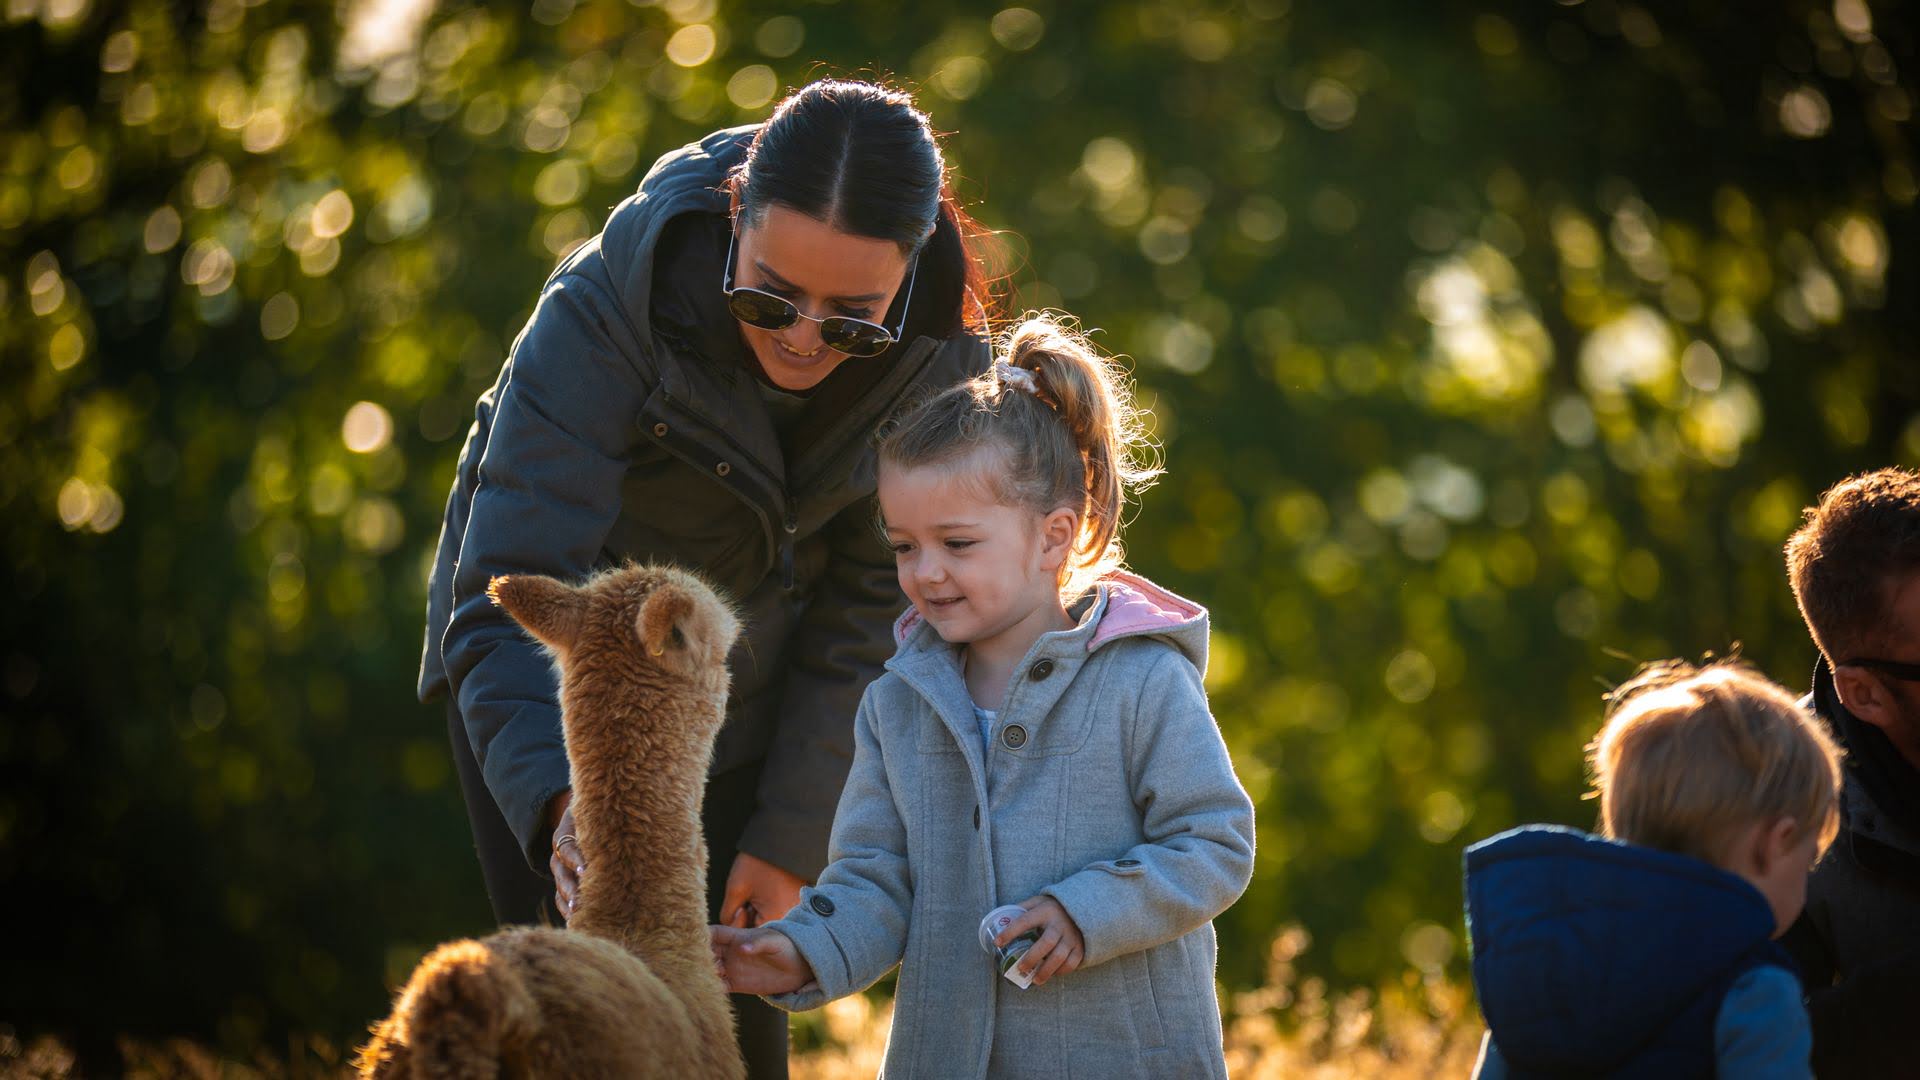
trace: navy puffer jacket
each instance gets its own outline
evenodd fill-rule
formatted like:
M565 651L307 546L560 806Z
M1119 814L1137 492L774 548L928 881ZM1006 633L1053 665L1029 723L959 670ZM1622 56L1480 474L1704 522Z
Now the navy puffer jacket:
M739 603L747 629L732 657L729 714L715 748L714 772L765 760L756 806L738 848L809 879L822 867L834 808L852 756L852 721L862 691L892 651L891 622L904 606L889 553L872 527L875 426L917 393L947 386L986 367L987 345L964 329L934 338L931 327L953 327L963 286L933 266L921 267L902 341L877 358L849 358L812 394L797 427L782 440L719 291L728 231L724 178L742 159L755 127L724 130L662 158L595 237L556 268L493 387L480 398L452 487L430 581L419 691L422 701L453 692L488 787L535 868L546 870L543 808L569 784L551 662L485 595L492 575L535 572L573 580L624 560L670 561L701 572Z

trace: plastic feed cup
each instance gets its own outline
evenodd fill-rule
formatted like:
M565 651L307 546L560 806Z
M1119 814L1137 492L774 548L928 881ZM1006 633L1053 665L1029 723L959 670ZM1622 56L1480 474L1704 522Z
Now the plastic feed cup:
M1040 932L1036 927L1002 947L996 946L995 939L1008 926L1025 913L1025 909L1015 905L1005 905L990 911L983 919L979 928L979 938L982 949L995 956L1001 975L1021 989L1030 988L1033 975L1021 973L1017 965L1039 938Z

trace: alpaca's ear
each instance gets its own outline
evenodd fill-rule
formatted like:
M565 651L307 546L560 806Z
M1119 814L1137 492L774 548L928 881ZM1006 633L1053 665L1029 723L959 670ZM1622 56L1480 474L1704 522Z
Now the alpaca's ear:
M537 639L556 653L565 653L573 646L583 624L587 598L585 592L549 577L534 575L495 576L488 587L488 596Z
M649 655L660 658L668 649L684 650L689 645L684 626L694 609L693 599L679 585L668 583L657 587L644 598L638 620L638 628L643 646Z

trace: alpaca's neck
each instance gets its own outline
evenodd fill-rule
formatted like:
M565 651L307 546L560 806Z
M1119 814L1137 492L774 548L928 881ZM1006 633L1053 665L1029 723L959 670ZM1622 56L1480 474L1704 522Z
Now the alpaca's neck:
M604 748L587 739L578 745L569 731L569 755L573 762L575 832L586 864L570 929L615 942L640 959L682 1004L703 1043L729 1046L733 1038L733 1018L725 987L713 966L707 926L707 851L700 820L711 748L707 743L692 749L659 744L656 740L628 738ZM739 1076L724 1054L714 1058L714 1076Z
M713 978L707 935L706 849L701 830L700 813L711 749L709 744L688 745L683 731L637 733L633 725L600 724L595 731L568 730L574 796L571 805L585 867L571 928L619 943L645 961L664 980L675 982L691 974Z

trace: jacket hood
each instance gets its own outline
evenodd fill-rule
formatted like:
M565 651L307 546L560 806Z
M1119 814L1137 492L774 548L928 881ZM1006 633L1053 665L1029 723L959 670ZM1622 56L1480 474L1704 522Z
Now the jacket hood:
M603 230L595 239L625 311L643 316L652 309L653 258L659 233L673 217L690 212L726 215L730 203L723 187L729 174L743 159L758 125L748 125L714 132L658 159L642 180L639 190L612 209Z
M1157 636L1178 647L1199 672L1205 675L1208 645L1208 611L1201 605L1178 595L1130 571L1115 570L1100 578L1089 593L1068 608L1077 621L1075 628L1042 638L1062 637L1090 654L1110 642L1126 637ZM910 606L895 622L894 633L899 655L951 648L921 617L918 609Z
M617 301L610 314L624 319L634 341L650 340L655 257L661 233L673 218L690 212L725 215L729 204L722 186L731 170L741 161L758 125L720 130L659 158L645 176L638 191L613 208L602 231L564 260L553 274L555 279L590 264L597 253L601 264L602 284ZM660 365L649 373L668 393L686 399L700 396L675 365ZM723 402L700 402L706 412L718 412ZM711 274L716 289L720 278Z
M1465 854L1468 925L1473 951L1472 969L1484 1016L1507 1062L1528 1071L1603 1073L1664 1030L1676 1015L1738 970L1755 949L1766 945L1774 929L1772 910L1760 892L1740 877L1693 858L1608 840L1558 826L1527 826L1475 844Z
M725 304L721 289L730 232L727 179L745 159L760 124L721 129L661 157L646 174L638 191L613 208L602 231L560 264L548 285L576 272L592 278L616 300L606 317L622 319L634 342L648 342L656 333L708 361L704 378L699 365L654 364L649 349L633 349L630 358L665 396L728 431L759 463L768 464L783 460L782 444L759 404L757 366ZM900 341L877 357L847 357L807 395L810 404L789 441L796 453L777 482L802 482L852 438L863 440L891 407L891 400L952 339L968 339L963 362L946 361L955 382L985 365L985 344L962 328L944 337L933 336L940 306L934 303L941 274L930 266L907 299ZM808 449L820 449L825 457L810 459Z

